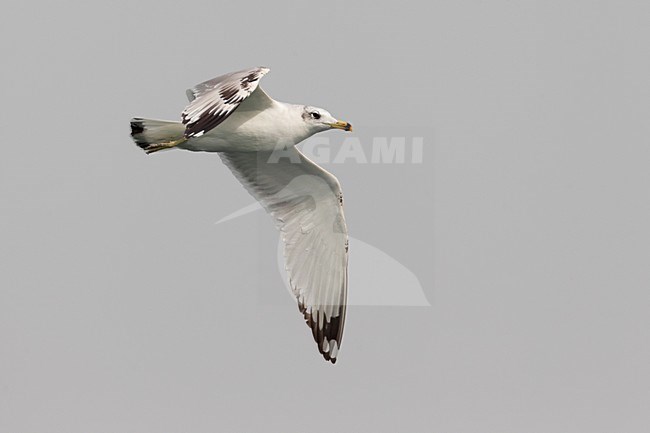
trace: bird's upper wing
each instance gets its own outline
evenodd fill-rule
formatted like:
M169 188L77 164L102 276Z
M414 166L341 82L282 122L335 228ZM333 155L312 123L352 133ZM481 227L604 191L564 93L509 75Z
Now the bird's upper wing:
M186 91L190 103L182 113L182 122L186 127L184 134L186 138L198 137L222 123L248 97L258 88L259 81L270 69L259 67L226 74L199 84ZM265 93L259 89L258 100L268 99Z
M237 178L274 218L282 236L286 268L293 293L297 297L298 305L325 359L334 363L341 343L346 310L347 291L348 239L343 210L342 193L337 179L292 147L276 154L269 152L238 152L220 153L221 158Z

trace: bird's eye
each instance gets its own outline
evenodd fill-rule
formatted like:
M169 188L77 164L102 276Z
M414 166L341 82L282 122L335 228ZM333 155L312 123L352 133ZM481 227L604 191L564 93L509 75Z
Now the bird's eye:
M310 113L312 118L315 119L320 119L321 117L321 115L317 112L314 112Z

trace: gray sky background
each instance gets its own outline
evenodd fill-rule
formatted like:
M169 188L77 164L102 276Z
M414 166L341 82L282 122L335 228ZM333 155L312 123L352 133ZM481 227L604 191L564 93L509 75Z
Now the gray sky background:
M15 2L5 5L0 29L3 151L0 169L0 432L69 433L166 432L389 432L502 433L647 432L650 428L650 297L649 162L650 62L648 51L650 8L647 2L477 1L379 5L374 2L105 2ZM365 146L373 135L424 135L423 165L328 164L346 193L346 214L351 235L383 250L417 275L432 307L351 307L339 362L331 367L319 355L276 270L277 235L269 218L260 212L217 226L214 222L252 200L215 155L173 152L146 157L127 137L130 116L179 119L187 87L225 72L259 64L273 68L262 86L276 99L319 106L352 123Z

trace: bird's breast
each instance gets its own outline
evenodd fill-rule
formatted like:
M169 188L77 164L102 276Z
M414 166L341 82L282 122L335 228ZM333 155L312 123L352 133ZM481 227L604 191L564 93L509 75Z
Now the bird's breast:
M187 147L191 150L214 151L269 151L291 147L308 137L304 130L293 122L291 118L276 110L265 110L260 112L242 111L236 111L222 123L199 138L191 139Z

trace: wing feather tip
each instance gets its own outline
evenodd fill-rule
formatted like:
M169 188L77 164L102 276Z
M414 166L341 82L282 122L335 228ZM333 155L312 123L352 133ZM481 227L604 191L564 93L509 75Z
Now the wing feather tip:
M337 362L338 350L334 348L331 347L327 350L320 350L319 348L319 351L326 361L328 361L334 364ZM338 346L336 340L332 340L331 343L336 347Z
M336 363L341 339L341 323L339 318L332 318L337 320L327 321L324 326L320 330L318 321L314 319L312 312L308 311L304 304L298 302L299 311L304 315L305 322L311 330L314 340L317 344L318 350L325 360L334 364Z

